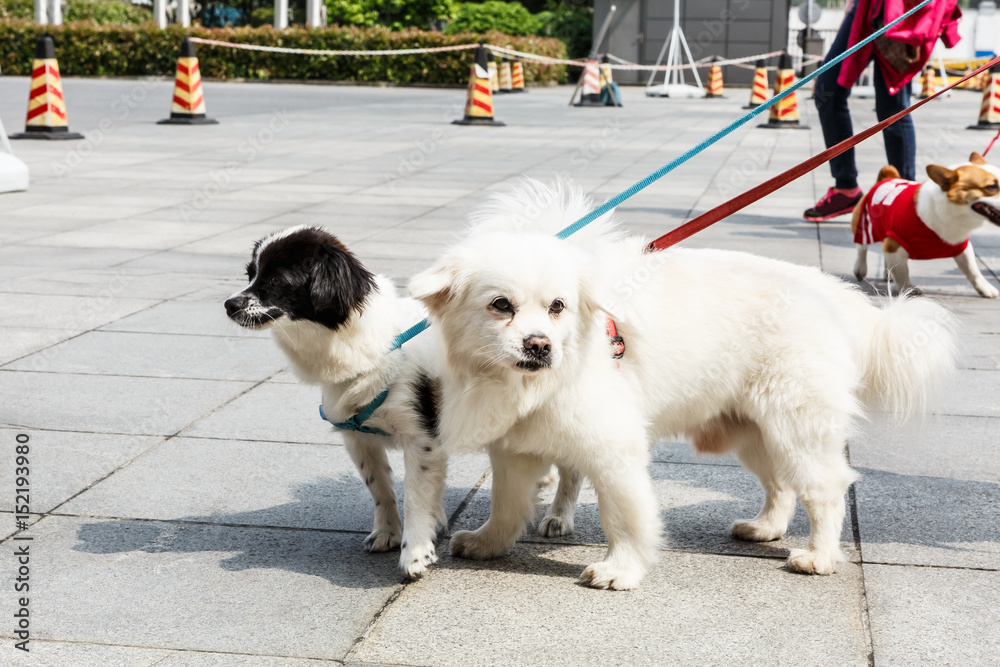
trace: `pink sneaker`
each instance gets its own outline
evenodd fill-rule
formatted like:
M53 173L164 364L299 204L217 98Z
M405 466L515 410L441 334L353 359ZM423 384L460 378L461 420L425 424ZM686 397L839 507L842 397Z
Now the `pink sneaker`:
M863 191L857 187L851 190L842 190L835 188L830 188L821 200L814 207L804 211L804 219L816 222L823 221L852 212L854 208L863 197Z

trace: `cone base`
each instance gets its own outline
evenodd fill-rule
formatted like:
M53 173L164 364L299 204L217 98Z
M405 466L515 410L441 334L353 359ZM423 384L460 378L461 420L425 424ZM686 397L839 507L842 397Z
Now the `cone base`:
M720 99L724 98L724 94L705 93L705 98L716 98Z
M472 117L466 116L464 118L452 121L452 124L461 125L474 125L497 126L505 126L505 123L494 120L492 117L487 118L485 117Z
M515 90L513 89L500 89L498 92L503 94L515 92Z
M758 125L759 128L780 129L810 129L809 126L804 125L797 121L782 121L771 121Z
M603 102L602 102L599 94L586 94L581 96L581 99L572 105L575 107L599 107L608 106Z
M189 115L171 114L170 118L157 121L157 124L195 125L207 125L218 124L217 120L209 118L204 115Z
M1000 122L991 123L989 122L985 122L974 125L967 126L967 129L972 130L982 130L997 131L1000 127Z
M523 88L515 88L513 89L505 92L518 93L524 93L528 92L527 89Z
M756 108L762 104L763 103L756 103L752 104L749 104L742 107L742 109L752 109Z
M69 132L67 128L46 128L37 130L27 129L22 133L9 135L9 139L14 140L23 139L46 140L74 140L85 139L82 134L74 132Z

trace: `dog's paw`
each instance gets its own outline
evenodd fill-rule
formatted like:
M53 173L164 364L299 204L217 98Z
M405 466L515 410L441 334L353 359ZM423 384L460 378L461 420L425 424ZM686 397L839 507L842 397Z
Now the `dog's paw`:
M730 529L730 533L733 538L744 541L753 542L764 542L776 540L782 537L785 531L766 522L745 520L734 522Z
M1000 296L1000 290L988 282L984 277L976 281L974 285L977 292L983 297L992 299Z
M401 569L403 573L407 578L414 579L421 577L427 572L429 566L438 561L438 557L433 542L428 541L424 543L413 545L407 544L403 547L399 563Z
M544 517L542 521L538 524L537 533L543 537L556 537L572 535L574 527L574 523L572 517L563 517L554 515Z
M380 529L372 532L364 541L364 550L371 553L378 553L393 550L400 546L401 538L401 531L390 529Z
M835 564L839 559L836 554L832 554L801 549L792 549L789 554L787 565L791 571L804 574L831 575L835 570Z
M583 572L579 580L581 584L598 589L629 590L637 588L643 577L644 573L640 568L628 568L609 561L603 561L589 565Z
M450 542L450 552L453 557L475 560L487 560L501 555L505 549L494 544L479 531L457 531L453 536Z

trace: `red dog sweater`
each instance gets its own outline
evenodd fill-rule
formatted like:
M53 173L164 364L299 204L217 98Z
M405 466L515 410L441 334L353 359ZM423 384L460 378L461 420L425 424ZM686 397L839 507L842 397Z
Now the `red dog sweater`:
M916 197L920 183L899 179L889 179L877 183L865 196L854 238L855 243L864 245L883 241L886 237L894 239L906 250L910 258L918 260L954 257L962 253L969 244L969 240L953 245L945 242L918 217L916 203Z

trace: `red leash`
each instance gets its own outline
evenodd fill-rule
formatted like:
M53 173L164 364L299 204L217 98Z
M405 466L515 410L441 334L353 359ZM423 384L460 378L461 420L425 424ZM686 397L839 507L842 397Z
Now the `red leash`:
M694 218L653 241L647 247L647 252L663 250L697 233L770 194L876 134L924 104L1000 62L1000 55L974 71L925 99L921 100L900 112L822 152L726 202Z
M986 149L983 151L982 156L985 157L996 142L1000 136L1000 128L997 133L990 142Z

